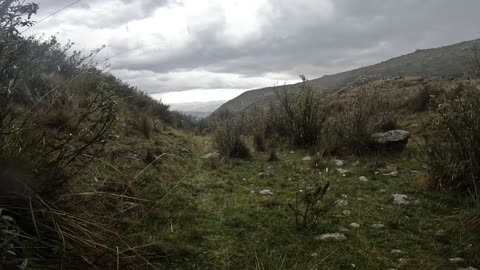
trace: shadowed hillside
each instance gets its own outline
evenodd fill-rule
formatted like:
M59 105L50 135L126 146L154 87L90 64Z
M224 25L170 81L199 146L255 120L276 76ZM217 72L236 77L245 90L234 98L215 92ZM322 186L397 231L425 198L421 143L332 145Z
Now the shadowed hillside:
M472 49L480 44L480 39L464 42L457 44L433 49L421 50L374 65L332 75L326 75L317 79L311 80L310 83L314 88L324 90L338 90L355 81L360 80L367 80L401 76L409 77L410 76L439 76L458 77L464 75L468 68L472 54ZM224 104L216 111L229 110L233 112L238 112L251 109L255 107L265 107L275 100L274 86L260 89L248 91ZM286 86L289 90L298 90L300 83Z

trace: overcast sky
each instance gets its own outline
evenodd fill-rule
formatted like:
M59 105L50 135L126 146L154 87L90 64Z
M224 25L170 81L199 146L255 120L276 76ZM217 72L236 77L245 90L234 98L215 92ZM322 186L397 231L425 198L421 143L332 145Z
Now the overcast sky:
M149 93L157 93L166 103L221 100L231 99L245 90L298 81L299 73L314 78L372 64L419 49L436 47L473 39L480 38L480 0L257 0L92 0L83 0L32 28L29 34L56 34L62 42L73 40L79 49L89 50L106 45L98 61L109 57L110 71L122 79ZM73 2L60 0L33 0L41 5L37 20Z

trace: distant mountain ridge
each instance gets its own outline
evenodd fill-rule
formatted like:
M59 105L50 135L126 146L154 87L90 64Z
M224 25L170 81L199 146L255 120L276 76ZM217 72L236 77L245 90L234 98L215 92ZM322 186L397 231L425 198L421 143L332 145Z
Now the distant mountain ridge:
M464 76L469 69L474 47L480 47L480 39L467 41L452 45L431 49L418 50L412 53L387 60L377 64L348 71L332 75L326 75L320 78L308 81L315 88L324 91L332 91L339 90L351 83L360 80L365 80L378 79L388 77L397 77L440 76L457 77ZM227 110L233 112L238 112L247 111L255 107L264 107L275 101L275 87L269 87L248 91L220 106L215 112ZM299 83L285 86L289 91L293 91L298 90Z

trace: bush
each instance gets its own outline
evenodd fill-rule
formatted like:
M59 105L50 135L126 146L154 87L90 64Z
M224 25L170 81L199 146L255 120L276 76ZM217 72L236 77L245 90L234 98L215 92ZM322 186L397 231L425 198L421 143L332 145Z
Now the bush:
M301 76L302 82L298 93L289 92L285 88L283 92L275 91L280 103L280 108L276 110L272 108L272 118L275 122L275 126L277 130L276 134L283 134L289 138L291 144L298 147L303 147L307 148L316 145L320 137L323 125L327 117L326 108L327 103L325 96L315 92L313 88L304 76Z
M480 194L480 166L479 162L480 158L480 91L477 86L473 85L466 86L462 85L463 94L457 98L444 101L435 111L431 111L430 115L425 127L424 142L424 151L426 155L426 161L430 177L428 183L429 187L438 190L453 190L470 192L474 194L478 197Z
M250 157L250 152L244 141L243 136L243 121L231 119L229 120L225 120L218 122L216 130L213 135L213 140L214 146L219 153L220 154L225 157L240 158L246 158Z
M327 152L335 152L343 149L355 154L360 154L365 153L371 150L371 135L376 132L381 132L390 130L396 128L396 122L392 108L382 97L375 92L367 93L363 90L362 95L358 94L348 98L348 100L342 100L334 114L328 119L328 128L321 138L328 138L320 143L320 148Z
M417 92L409 101L409 109L413 112L424 112L428 110L429 105L433 95L437 94L436 93L433 87L429 85L426 85Z

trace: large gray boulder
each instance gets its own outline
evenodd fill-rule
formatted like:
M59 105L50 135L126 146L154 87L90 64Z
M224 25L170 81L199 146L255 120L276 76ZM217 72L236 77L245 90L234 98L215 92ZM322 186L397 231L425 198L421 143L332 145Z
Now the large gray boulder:
M388 150L403 150L408 142L410 136L410 132L403 130L393 130L381 133L375 133L371 135L372 144L378 148Z

